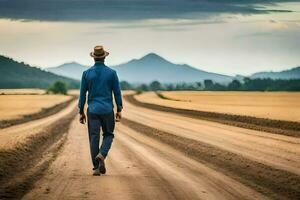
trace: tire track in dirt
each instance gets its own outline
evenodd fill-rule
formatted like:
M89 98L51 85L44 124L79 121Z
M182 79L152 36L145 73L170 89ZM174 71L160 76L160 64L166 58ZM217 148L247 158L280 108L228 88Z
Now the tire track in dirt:
M186 139L187 143L182 145L182 151L187 152L192 155L197 151L189 150L190 146L186 148L186 144L194 144L193 147L201 147L204 152L211 148L219 150L211 155L208 150L206 161L207 163L214 162L216 157L221 159L214 165L222 168L223 161L231 170L235 171L234 168L239 169L241 174L254 167L253 172L246 172L247 176L254 181L253 187L276 199L299 199L300 183L299 177L300 173L300 142L298 138L239 128L207 121L192 118L167 112L163 112L132 105L129 101L125 101L126 111L123 116L133 122L138 122L138 124L144 125L148 128L143 129L139 126L139 130L149 130L153 129L169 134L169 141L174 147L173 138L179 137L178 141L180 142ZM238 160L233 166L227 164L233 162L231 155L237 156L253 163L255 165L249 165L244 162L240 164ZM203 155L198 150L198 159ZM137 127L136 123L131 127ZM256 184L265 185L262 187ZM289 195L284 194L288 191ZM227 158L229 160L221 160Z
M123 123L127 126L148 136L161 141L171 146L202 163L207 165L234 178L242 183L251 187L262 193L275 199L296 199L300 197L300 176L259 163L245 158L237 154L225 151L214 146L204 143L186 138L181 137L153 128L127 119L123 119Z
M235 127L221 124L182 116L135 106L125 100L127 110L124 114L125 118L132 120L153 128L157 128L163 131L182 137L187 138L211 145L229 152L237 154L272 167L300 175L300 170L299 166L300 160L300 139L282 135L273 134Z
M31 188L33 183L41 177L43 173L54 159L63 145L66 138L65 135L68 130L70 124L76 113L75 104L73 103L57 114L46 118L16 126L16 130L12 127L0 130L1 145L0 146L0 199L19 199L27 191ZM37 125L38 129L34 129ZM13 132L13 136L9 134Z
M160 130L176 135L209 144L230 152L244 156L248 158L276 168L284 170L300 175L300 168L298 167L300 162L300 140L297 138L292 138L285 136L279 136L275 137L271 134L258 133L250 130L226 126L214 123L210 123L202 121L169 115L164 115L164 113L152 112L142 109L144 110L131 110L123 115L127 118L155 128L159 127Z
M91 177L91 163L89 155L88 139L86 127L81 125L76 120L72 123L66 144L63 150L44 177L36 183L34 189L27 194L23 199L95 199L99 198L120 199L251 199L298 199L300 191L298 169L296 168L299 156L299 142L297 138L238 128L181 116L176 114L160 112L134 106L125 100L126 108L124 115L126 126L117 123L116 137L107 162L108 171L107 175L99 177ZM254 157L261 154L258 160ZM247 140L254 144L249 145Z
M39 112L25 115L20 118L13 119L9 120L1 120L0 123L0 129L1 129L24 123L29 122L35 120L44 118L54 114L58 112L66 107L73 101L78 97L74 96L72 98L66 101L53 106L48 108L44 108Z
M255 199L266 199L254 191L236 181L231 178L220 173L187 157L183 154L172 147L166 145L157 140L141 134L142 130L136 131L133 129L126 127L122 127L122 134L129 138L123 139L124 143L128 143L128 147L132 148L135 152L139 152L139 156L150 166L160 174L160 176L169 181L169 185L173 187L172 191L178 191L179 194L185 194L180 199ZM153 156L148 155L153 153Z
M163 106L160 105L141 102L136 99L134 94L124 95L124 97L127 101L137 106L138 106L155 110L177 114L194 118L216 122L228 125L251 129L260 131L264 131L272 133L279 134L296 137L300 137L300 122L292 122L288 121L267 119L248 116L236 115L219 113L200 111L184 109L175 108Z
M0 149L15 149L17 145L20 145L27 142L29 137L33 137L37 134L44 131L45 128L56 122L61 120L66 116L74 111L77 105L77 101L74 100L64 109L54 114L44 118L35 120L17 125L10 127L2 129L0 129Z
M75 119L71 126L66 144L62 152L51 166L47 174L39 181L35 185L34 189L24 196L24 200L33 199L95 199L99 198L108 199L121 199L125 200L132 199L225 199L266 199L264 196L230 178L211 169L185 156L179 152L163 144L129 128L118 123L113 145L110 154L107 159L107 174L99 177L92 177L91 163L89 152L88 139L86 127L81 125Z

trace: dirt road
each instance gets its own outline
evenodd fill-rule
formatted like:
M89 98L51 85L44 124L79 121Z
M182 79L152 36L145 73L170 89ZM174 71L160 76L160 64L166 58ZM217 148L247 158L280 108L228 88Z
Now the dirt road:
M142 128L129 128L128 123L117 124L116 135L111 152L107 160L108 175L97 177L91 176L91 165L86 127L78 123L76 118L72 123L65 146L45 176L35 184L34 189L25 195L23 199L95 199L99 198L118 199L255 199L265 199L269 197L277 199L290 199L299 195L299 189L300 139L296 138L233 127L211 122L193 119L173 114L156 111L134 106L125 101L124 117L140 124ZM216 167L214 162L199 162L193 159L179 148L165 143L158 138L154 139L144 134L153 128L164 131L172 136L188 142L192 141L199 142L192 146L186 146L192 150L198 148L200 144L207 145L222 152L219 156L223 156L224 162ZM270 181L279 178L278 182L262 185L276 194L263 196L264 192L258 192L257 188L248 185L231 176L223 170L232 159L237 167L246 163L250 168L243 168L242 171L251 170L254 165L259 170L254 172L260 177L270 177ZM240 158L241 164L235 161L236 157ZM210 157L212 161L219 159L218 157ZM231 168L233 175L236 168ZM280 180L286 176L288 180ZM141 129L147 127L149 130Z
M96 177L91 176L91 167L86 129L75 120L72 125L69 134L67 142L63 151L54 163L46 176L35 184L35 188L22 199L95 199L100 197L106 199L196 199L265 199L261 195L228 177L221 174L199 163L188 158L171 148L119 124L116 131L117 135L114 142L113 147L107 162L108 171L106 176Z
M127 118L145 125L151 126L170 133L176 135L186 138L203 142L234 153L239 154L254 160L273 166L277 168L286 170L300 175L300 138L297 138L281 135L272 134L264 132L240 128L207 121L194 119L178 115L148 109L135 106L127 102L126 107L126 111L123 115Z

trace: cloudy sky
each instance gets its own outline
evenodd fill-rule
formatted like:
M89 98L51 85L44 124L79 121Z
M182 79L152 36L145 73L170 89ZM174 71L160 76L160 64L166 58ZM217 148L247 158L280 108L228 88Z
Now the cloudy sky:
M231 75L240 74L247 75L259 71L276 71L292 68L300 65L300 1L260 0L168 0L87 0L83 1L73 0L0 0L0 54L43 68L54 66L67 62L74 61L87 65L91 65L92 61L88 54L96 44L103 44L110 53L106 63L113 65L122 63L134 58L139 58L148 53L154 52L175 63L186 63L203 70Z

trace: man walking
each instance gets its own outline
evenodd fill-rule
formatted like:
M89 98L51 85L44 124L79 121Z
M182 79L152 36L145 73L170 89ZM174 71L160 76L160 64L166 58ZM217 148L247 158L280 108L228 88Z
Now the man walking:
M95 64L90 68L83 72L81 81L79 102L78 104L80 116L80 123L84 124L86 121L86 117L84 113L84 107L86 100L86 92L88 92L88 107L87 111L88 121L88 128L90 148L91 155L93 166L93 175L106 174L105 162L104 161L111 147L114 136L115 119L114 115L113 106L112 93L114 94L115 102L117 106L116 121L121 120L122 100L118 77L115 70L108 67L104 64L105 57L110 54L103 49L103 46L96 46L90 54L94 58ZM102 144L99 149L100 135L100 128L102 128L103 136Z

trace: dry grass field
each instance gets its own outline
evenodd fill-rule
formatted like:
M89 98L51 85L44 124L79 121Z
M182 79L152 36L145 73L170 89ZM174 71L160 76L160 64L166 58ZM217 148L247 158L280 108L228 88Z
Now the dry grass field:
M0 95L0 110L1 114L0 116L0 120L7 120L19 118L25 115L36 113L40 111L45 108L48 108L68 100L72 97L71 96L57 95L41 95L37 94L33 95L16 94L14 95Z
M163 99L159 97L153 92L145 93L136 96L136 99L143 102L178 108L190 109L195 110L241 115L252 116L262 118L275 119L300 122L300 93L276 92L197 92L183 91L181 92L162 92L163 96L169 99Z
M0 89L0 94L26 94L26 95L31 94L44 94L45 92L45 90L39 89Z

